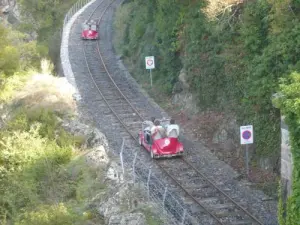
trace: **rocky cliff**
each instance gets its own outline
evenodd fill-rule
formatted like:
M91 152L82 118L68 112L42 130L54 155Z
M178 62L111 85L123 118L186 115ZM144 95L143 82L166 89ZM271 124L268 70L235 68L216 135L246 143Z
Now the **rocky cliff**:
M16 2L16 0L0 0L0 18L1 24L3 20L4 25L5 24L8 23L12 24L17 23L20 19L20 14L18 6Z

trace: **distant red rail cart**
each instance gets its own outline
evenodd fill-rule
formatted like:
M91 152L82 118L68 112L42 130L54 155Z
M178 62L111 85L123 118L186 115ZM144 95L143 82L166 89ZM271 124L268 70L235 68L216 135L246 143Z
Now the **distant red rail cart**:
M150 134L145 131L146 126L145 123L142 123L142 130L139 131L138 140L139 138L139 144L145 148L150 154L151 158L166 158L178 156L182 156L184 152L183 144L178 140L178 138L169 137L165 137L155 140L153 138ZM165 128L169 125L169 119L164 119L160 120L162 126Z
M81 34L81 38L85 40L94 40L98 39L99 34L98 33L98 27L99 27L95 20L88 20L90 21L85 21L82 25L82 27L83 29Z

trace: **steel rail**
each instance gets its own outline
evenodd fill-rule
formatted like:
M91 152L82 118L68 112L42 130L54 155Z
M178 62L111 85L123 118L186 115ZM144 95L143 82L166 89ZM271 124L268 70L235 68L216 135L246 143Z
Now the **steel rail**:
M223 191L206 176L185 159L181 158L182 161L184 162L195 171L202 177L212 185L218 192L222 194L236 206L260 225L264 225L260 221L249 212L240 205ZM137 110L123 93L115 82L107 68L106 64L103 59L103 56L100 50L99 42L97 40L97 51L103 66L109 78L116 88L120 94L124 99L130 106L143 122L145 120L138 110ZM95 86L105 102L109 108L120 122L125 129L130 135L134 140L138 142L136 135L132 134L122 120L111 106L98 86L91 72L89 67L88 62L86 55L86 51L84 49L84 55L86 64L91 78ZM211 212L201 203L194 197L173 177L163 166L156 162L156 163L175 183L195 202L202 208L220 224L224 224ZM98 25L100 24L105 13L115 0L113 0L105 9L98 20ZM99 5L95 8L88 18L89 20L95 12L105 0L102 0Z
M215 188L221 193L234 204L238 207L260 225L265 225L260 221L244 208L240 205L233 199L227 194L219 188L216 184L212 182L210 178L209 178L197 169L197 168L187 161L185 159L181 158L184 162L192 168L201 176L207 181Z

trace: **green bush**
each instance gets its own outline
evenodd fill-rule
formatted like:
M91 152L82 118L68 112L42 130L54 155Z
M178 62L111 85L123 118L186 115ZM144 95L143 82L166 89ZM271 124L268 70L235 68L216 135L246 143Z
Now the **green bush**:
M20 61L19 57L20 57L18 49L13 44L10 38L11 32L9 29L0 24L0 50L1 48L0 55L0 71L4 73L6 75L12 75L19 67L19 61Z
M46 140L40 137L38 133L39 129L36 127L32 126L29 131L21 131L7 132L3 133L0 142L1 149L0 156L1 168L0 177L7 177L10 173L17 172L23 170L25 166L29 164L33 161L40 157L43 153L45 148L47 144Z
M13 217L19 209L27 205L35 204L38 198L38 192L47 193L47 190L52 187L46 184L53 181L52 176L56 177L55 173L58 171L59 167L70 162L73 153L71 146L61 148L54 142L40 136L39 133L39 125L34 123L28 131L17 131L5 132L0 139L0 174L1 180L0 189L3 190L4 195L0 197L1 206L7 209L5 214L7 214ZM5 207L6 204L9 207Z
M48 218L50 223L56 224L55 216L58 220L57 223L62 220L66 220L66 224L70 223L73 224L71 219L73 214L68 213L74 208L80 211L84 211L86 199L91 198L94 192L105 187L102 182L102 171L95 171L86 164L84 159L80 157L76 157L76 153L75 149L79 139L73 136L62 129L54 112L47 110L27 111L21 108L1 132L0 139L0 189L1 193L0 198L0 220L3 221L9 220L14 221L18 220L20 224L45 222L43 220ZM36 210L38 205L48 204L52 205L58 202L68 204L72 202L67 214L52 215L53 208L46 208L41 211ZM34 216L41 214L37 221L34 220ZM24 211L28 212L23 215Z
M25 212L21 217L21 219L14 224L18 225L52 225L70 225L81 224L84 220L83 215L78 215L62 203L57 204L59 205L43 205L38 207L38 210L30 212Z
M39 68L40 56L38 50L36 41L28 41L28 35L11 29L12 28L7 28L0 24L0 50L1 48L0 55L0 69L6 76L10 76L20 70L21 71L27 70L33 67L35 68Z
M57 145L61 147L75 145L79 147L83 142L85 138L81 137L73 136L68 133L62 128L61 128L58 120L58 116L62 116L48 109L40 108L33 110L27 110L21 107L15 115L14 114L14 119L8 122L7 126L7 130L23 130L28 131L31 124L38 123L40 127L39 128L39 135L42 137L46 137L51 140L55 140Z
M0 74L0 81L1 79L0 86L0 102L2 103L6 103L10 101L13 97L16 91L22 87L28 79L30 77L31 73L29 72L18 72L13 76L7 77L6 78L4 74Z
M62 28L64 16L71 7L78 0L70 0L66 1L62 0L55 1L45 0L18 0L20 6L20 10L22 14L25 18L29 16L28 20L19 25L19 29L23 32L31 32L35 31L37 34L37 50L42 57L51 58L53 63L57 63L57 59L59 54L59 46L60 34L60 29ZM36 22L32 26L32 18Z

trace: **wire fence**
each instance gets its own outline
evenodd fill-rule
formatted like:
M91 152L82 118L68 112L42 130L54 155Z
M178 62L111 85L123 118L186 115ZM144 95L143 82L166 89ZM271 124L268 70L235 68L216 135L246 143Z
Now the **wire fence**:
M65 16L63 26L67 25L66 24L74 14L80 10L84 6L91 1L93 0L80 0L76 2L69 10Z
M75 87L76 93L74 96L77 100L81 99L77 86L74 75L69 58L69 40L70 32L72 25L75 21L80 12L84 11L85 7L88 7L89 4L91 4L97 0L78 0L69 10L66 14L63 22L63 26L61 30L60 31L61 37L60 58L61 63L60 64L61 68L58 69L62 70L59 72L68 79L67 80Z
M123 173L123 177L125 177L125 170L129 170L133 178L133 182L136 183L142 184L144 189L147 194L148 199L154 202L161 208L160 212L164 213L164 215L168 217L169 221L174 224L194 224L192 221L192 216L189 215L189 213L184 206L184 204L178 201L178 197L175 197L168 186L162 182L160 178L155 175L154 170L151 165L152 163L147 164L138 154L138 152L134 151L134 147L126 143L125 139L123 138L119 155L120 161L122 168Z

